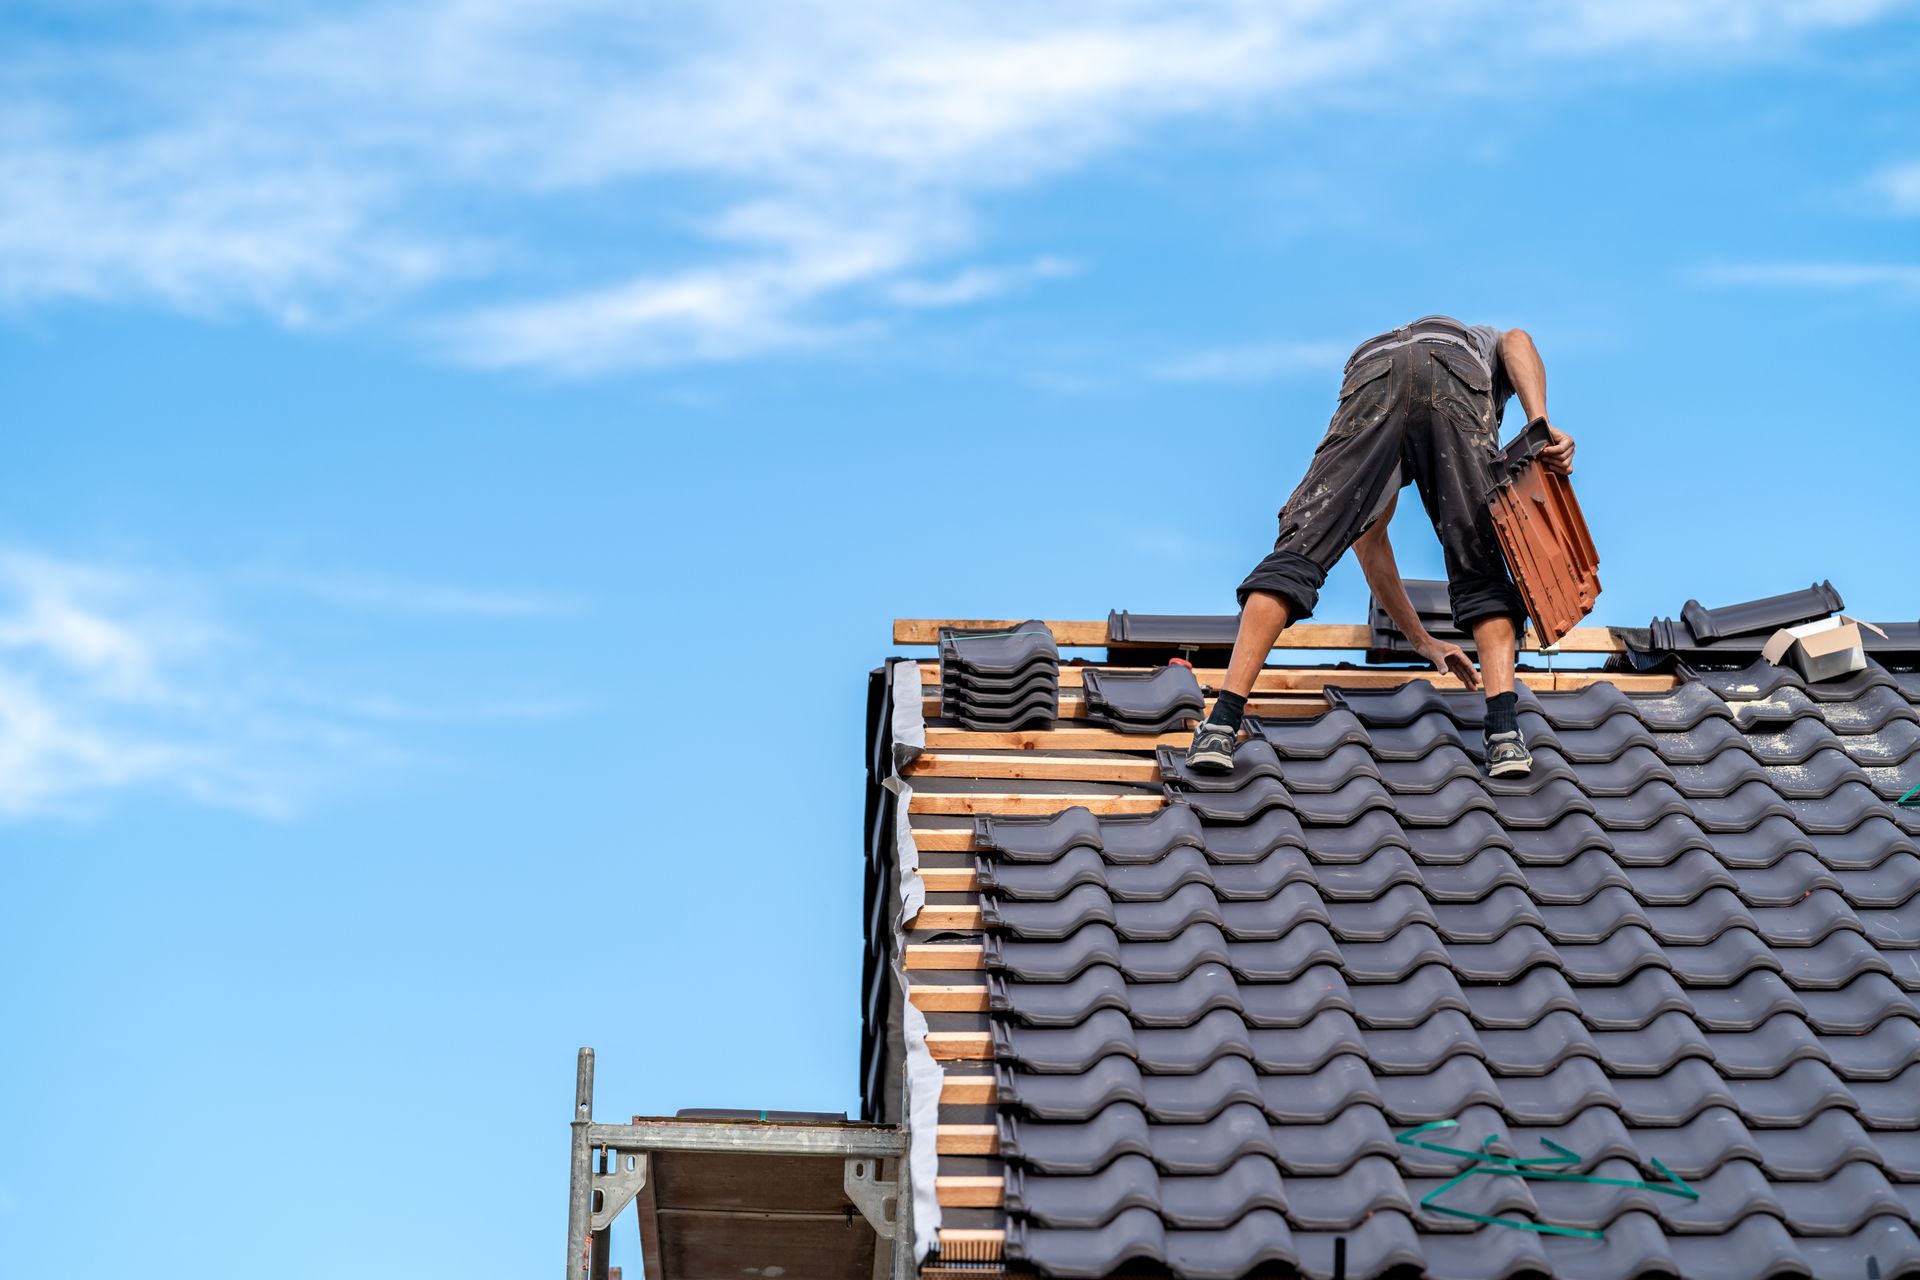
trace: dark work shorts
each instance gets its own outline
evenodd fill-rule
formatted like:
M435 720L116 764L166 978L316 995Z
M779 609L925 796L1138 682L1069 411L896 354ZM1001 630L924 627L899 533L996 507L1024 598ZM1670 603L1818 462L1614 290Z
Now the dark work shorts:
M1470 351L1445 341L1414 341L1357 362L1346 371L1336 411L1304 477L1279 514L1279 535L1272 550L1237 588L1242 607L1251 592L1270 592L1288 601L1291 622L1310 617L1328 571L1380 515L1393 493L1409 481L1416 485L1443 549L1453 619L1461 629L1492 615L1513 616L1517 634L1525 625L1524 606L1510 576L1485 503L1499 446L1490 378Z

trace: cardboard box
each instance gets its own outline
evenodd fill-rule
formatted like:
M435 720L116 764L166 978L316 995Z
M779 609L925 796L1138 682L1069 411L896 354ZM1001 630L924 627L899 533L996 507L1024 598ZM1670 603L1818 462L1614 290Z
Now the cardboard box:
M1783 666L1783 658L1811 682L1827 680L1865 669L1866 657L1860 630L1862 625L1884 637L1885 633L1870 623L1862 623L1843 614L1775 631L1763 647L1761 657L1772 663Z

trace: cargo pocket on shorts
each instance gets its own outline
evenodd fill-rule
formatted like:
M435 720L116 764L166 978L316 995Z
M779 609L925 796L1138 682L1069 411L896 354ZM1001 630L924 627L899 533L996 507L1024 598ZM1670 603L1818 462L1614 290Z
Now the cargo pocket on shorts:
M1468 430L1490 439L1494 435L1492 380L1489 372L1471 352L1450 344L1434 343L1427 348L1442 371L1435 379L1435 403L1449 418Z
M1327 433L1327 439L1342 438L1378 424L1385 416L1389 406L1387 374L1392 370L1393 355L1389 353L1372 357L1355 365L1346 372L1340 389L1338 405Z

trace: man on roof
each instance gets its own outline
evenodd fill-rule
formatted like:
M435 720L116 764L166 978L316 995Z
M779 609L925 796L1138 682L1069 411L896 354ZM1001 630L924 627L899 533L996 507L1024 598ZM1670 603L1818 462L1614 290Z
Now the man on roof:
M1492 777L1528 774L1533 761L1518 727L1514 675L1517 641L1525 625L1525 608L1508 572L1486 504L1506 401L1516 394L1530 420L1546 419L1545 374L1539 354L1526 331L1467 325L1446 316L1428 316L1363 342L1348 359L1333 419L1303 478L1281 511L1275 547L1239 585L1240 622L1225 682L1208 717L1195 731L1187 762L1198 771L1227 772L1253 685L1282 629L1311 615L1327 573L1350 546L1355 550L1374 597L1422 657L1471 688L1486 687L1485 768ZM1401 584L1387 530L1401 487L1415 484L1443 549L1453 620L1475 639L1481 671L1459 646L1427 633ZM1552 443L1538 455L1550 470L1572 474L1573 438L1550 426Z

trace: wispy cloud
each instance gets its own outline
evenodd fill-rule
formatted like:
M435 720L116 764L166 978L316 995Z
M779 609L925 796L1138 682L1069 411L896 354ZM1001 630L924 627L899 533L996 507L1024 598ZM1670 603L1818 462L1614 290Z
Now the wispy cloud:
M361 573L313 574L273 571L248 575L254 580L341 606L387 612L498 619L551 617L576 612L579 606L576 601L545 594L485 590L451 585L409 581Z
M0 301L18 309L61 300L151 303L198 312L256 310L289 325L330 324L368 314L398 315L460 361L571 372L749 357L863 338L904 307L958 306L1059 274L982 263L993 196L1067 174L1173 120L1264 112L1282 123L1326 102L1391 101L1407 67L1484 64L1488 25L1499 23L1498 55L1526 64L1671 53L1729 58L1789 45L1807 31L1868 21L1890 6L1880 0L1721 0L1695 5L1606 0L1552 6L1266 3L1249 0L1122 0L1098 6L985 6L958 0L708 1L639 6L614 0L431 0L413 5L145 5L124 21L0 31L9 51L0 104ZM552 233L555 225L646 214L653 233L617 242Z
M1696 275L1702 282L1719 285L1777 287L1823 290L1885 289L1907 292L1920 292L1920 264L1877 262L1775 262L1724 265L1702 268Z
M1869 192L1891 212L1905 216L1920 216L1920 161L1885 166L1870 176L1867 184Z
M1339 368L1352 347L1350 343L1315 341L1282 341L1235 345L1186 353L1151 368L1152 376L1163 380L1199 382L1259 382L1299 374Z
M546 720L585 709L565 697L481 698L444 703L323 686L299 671L299 660L230 621L218 587L210 580L0 548L0 820L89 812L119 795L140 790L270 816L285 816L370 769L394 770L414 760L394 726ZM484 593L421 594L391 586L315 596L341 605L409 608L499 618L540 602Z
M1011 292L1037 282L1071 276L1079 272L1078 264L1064 258L1044 256L1022 265L997 267L972 267L938 279L903 279L885 290L889 300L906 307L928 309L962 306Z

